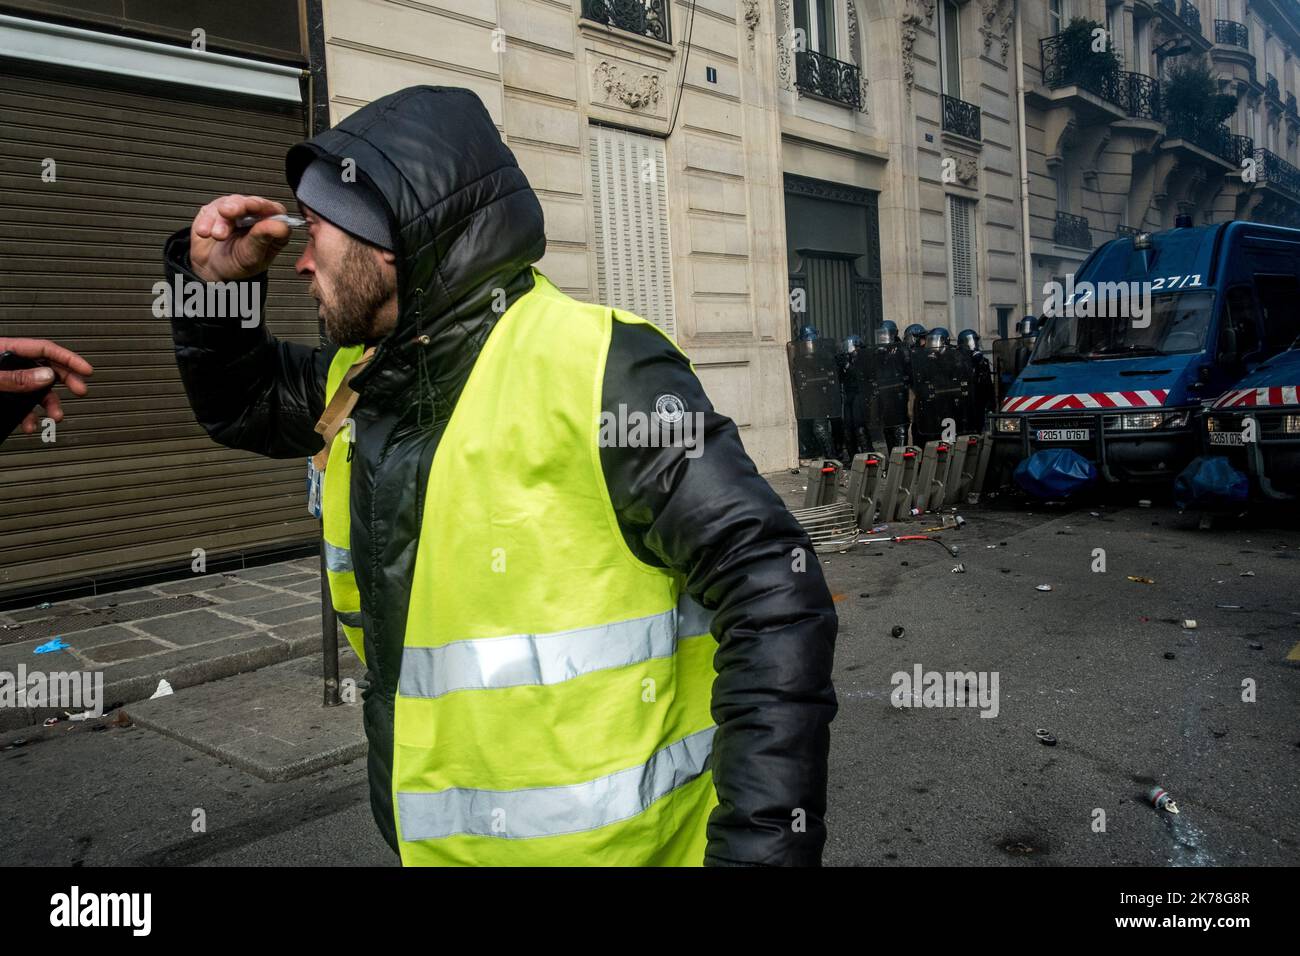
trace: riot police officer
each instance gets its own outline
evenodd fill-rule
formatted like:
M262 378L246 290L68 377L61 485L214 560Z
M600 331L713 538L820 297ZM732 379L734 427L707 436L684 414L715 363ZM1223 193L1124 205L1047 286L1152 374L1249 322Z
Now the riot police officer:
M907 444L909 420L909 390L911 383L911 363L906 345L899 340L896 323L885 319L877 330L872 358L871 398L872 418L879 421L887 450Z
M871 376L867 354L862 337L852 333L844 339L844 351L838 356L843 394L843 425L845 450L844 461L850 460L858 453L872 450L867 402Z
M951 346L950 334L946 328L936 327L926 334L924 355L913 368L914 383L913 387L917 397L913 428L914 443L922 446L943 436L947 422L951 421L955 428L961 403L962 387L960 360Z
M958 335L959 351L967 368L969 376L969 386L963 407L964 413L959 419L959 431L982 433L987 415L994 407L995 399L991 365L980 348L980 337L974 329L964 329Z
M1006 396L1016 378L1026 365L1037 339L1037 321L1033 315L1025 315L1017 325L1017 337L1001 339L994 343L994 359L996 374L997 390L996 401L1000 403Z
M817 458L832 458L835 454L832 419L840 419L842 401L839 371L836 362L834 341L820 337L815 326L806 325L801 328L798 340L788 343L787 351L792 381L792 388L799 433L800 457Z

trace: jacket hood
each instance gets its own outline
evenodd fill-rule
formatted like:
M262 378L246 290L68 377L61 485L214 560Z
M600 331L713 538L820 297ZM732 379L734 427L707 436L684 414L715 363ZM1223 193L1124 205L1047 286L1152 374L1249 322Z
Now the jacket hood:
M419 85L374 100L332 128L291 148L286 158L286 177L295 192L306 166L317 157L339 165L342 176L350 160L358 181L367 182L386 203L397 262L398 316L394 330L382 340L370 366L353 381L358 391L373 392L376 398L404 393L422 362L436 400L458 392L481 347L503 309L533 286L531 266L545 251L544 219L539 201L480 99L469 89Z

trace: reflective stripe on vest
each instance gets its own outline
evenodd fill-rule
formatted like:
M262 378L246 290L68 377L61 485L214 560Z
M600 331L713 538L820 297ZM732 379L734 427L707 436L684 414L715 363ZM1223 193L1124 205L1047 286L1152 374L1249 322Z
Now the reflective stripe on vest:
M353 572L353 568L350 550L330 543L326 540L325 545L326 566L328 571L339 573Z
M521 839L556 836L601 828L643 813L655 802L694 780L709 768L715 727L709 727L675 742L656 752L647 762L582 784L503 791L490 791L459 788L427 793L398 793L398 804L404 840L425 840L467 835Z
M526 634L455 641L436 647L405 647L399 681L399 691L405 697L434 698L458 690L554 684L600 670L625 666L673 655L679 639L707 632L710 613L683 591L677 607L657 615L576 630L543 634Z
M331 601L348 642L361 661L365 663L360 597L354 574L350 545L350 510L349 501L351 464L348 460L349 443L355 438L349 425L338 430L334 437L322 482L322 525L325 547L326 572L330 588ZM364 354L362 345L337 350L328 372L326 387L326 405L330 402L348 370Z

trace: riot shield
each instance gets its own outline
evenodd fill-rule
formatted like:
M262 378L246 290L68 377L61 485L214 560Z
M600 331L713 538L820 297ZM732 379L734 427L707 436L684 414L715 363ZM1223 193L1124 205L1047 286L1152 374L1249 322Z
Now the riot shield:
M1019 349L1019 339L1004 338L993 342L993 358L996 388L995 398L998 405L1004 400L1020 369L1017 363L1017 353Z
M842 404L840 385L834 342L829 339L819 339L812 342L800 341L787 343L787 351L791 374L795 410L797 419L828 419L840 417Z
M901 346L882 346L874 349L872 357L874 415L887 432L900 425L905 427L908 422L908 390L910 366L908 353Z

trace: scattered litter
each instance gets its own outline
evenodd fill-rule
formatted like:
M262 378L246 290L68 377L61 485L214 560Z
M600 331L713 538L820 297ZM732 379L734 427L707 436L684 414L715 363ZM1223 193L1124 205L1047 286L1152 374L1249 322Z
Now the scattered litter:
M861 592L859 595L860 598L869 598L870 594L866 592Z
M1163 655L1166 660L1173 660L1177 657L1174 652L1168 651Z
M796 468L793 468L789 470L791 475L792 474L796 475L800 474L800 470Z
M1262 643L1256 641L1252 641L1247 645L1253 650L1263 650L1264 646Z
M59 718L56 716L52 716L44 720L43 726L47 727L55 725L59 722Z
M897 625L891 629L891 636L894 638L899 638L903 636L905 632L905 627Z
M958 529L963 528L966 523L966 521L963 516L959 515L955 515L955 524Z
M1150 508L1152 504L1151 500L1147 499L1140 499L1138 502L1138 506L1141 508Z
M963 563L960 563L951 569L951 573L965 573L966 570Z
M1162 788L1157 786L1152 788L1147 795L1148 800L1155 809L1160 810L1165 810L1170 813L1177 814L1180 812L1170 795Z
M1241 572L1239 576L1246 577L1252 577L1256 576L1254 570L1249 571Z
M1049 592L1053 590L1052 585L1048 584L1041 584L1037 585L1035 589L1042 592Z
M986 549L996 549L998 545L986 545Z
M39 646L34 649L34 653L39 654L50 653L71 648L60 638L57 637Z
M1100 518L1101 514L1098 512L1093 511L1095 512L1090 512L1090 516L1094 517L1095 518Z
M1130 575L1126 578L1132 582L1145 584L1152 585L1156 582L1154 580L1146 577Z
M173 694L174 692L172 687L166 679L160 679L159 683L156 690L149 699L155 699Z
M1057 738L1046 729L1040 728L1036 731L1036 736L1043 745L1050 746L1055 746L1057 743Z
M96 714L95 712L87 710L76 714L68 714L68 719L72 721L83 721L95 717L102 716L102 714Z
M1215 604L1216 609L1226 609L1239 610L1244 608L1240 605L1228 604Z
M1193 619L1186 619L1181 622L1183 629L1189 630L1193 630L1197 629L1197 621Z
M41 603L36 606L37 609L47 609L52 606L51 602L46 601Z

